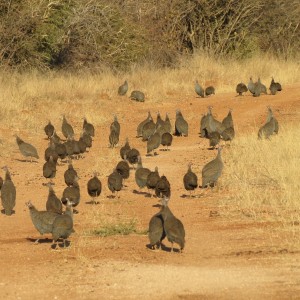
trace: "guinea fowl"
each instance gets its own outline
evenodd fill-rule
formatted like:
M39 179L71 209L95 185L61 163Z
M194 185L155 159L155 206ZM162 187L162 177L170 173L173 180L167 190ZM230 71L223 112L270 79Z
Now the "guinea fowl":
M5 178L3 184L1 188L1 199L2 205L4 209L5 214L9 216L13 214L13 208L15 207L16 203L16 189L14 184L12 181L10 173L7 166L5 166L2 168L5 172Z
M51 135L51 139L54 143L55 144L61 143L61 139L57 134L55 130L54 131L54 132L52 136Z
M166 113L164 125L166 132L167 132L171 133L172 131L172 127L171 122L169 118L169 114L167 113Z
M151 171L148 176L147 178L146 185L149 191L150 190L155 190L157 184L160 178L158 171L158 167L155 167L155 171ZM152 193L150 193L151 197L153 196Z
M275 131L275 121L273 117L272 117L259 129L258 134L258 138L261 139L265 138L266 139L270 139L270 137Z
M3 181L4 182L2 177L0 175L0 191L3 185Z
M183 180L185 190L189 191L189 197L191 197L191 192L195 190L198 186L198 180L197 175L193 172L191 168L192 164L193 163L189 163L188 166L188 170L186 174L184 175Z
M123 96L127 93L128 89L128 83L126 79L125 82L120 86L119 86L118 90L118 94L121 96Z
M220 134L224 131L225 127L221 122L214 118L213 114L212 113L212 106L209 106L208 108L207 121L207 125L208 133L210 133L214 131L216 131Z
M149 225L148 236L150 244L151 249L155 250L155 246L158 248L156 249L160 249L162 242L166 236L166 235L163 224L164 224L163 218L162 217L161 212L157 212L150 220Z
M260 89L260 93L268 94L267 93L267 89L265 85L261 83L260 77L259 76L258 81L257 83Z
M26 204L29 209L31 219L34 226L38 231L41 235L49 233L52 233L53 229L53 225L54 221L60 214L54 212L48 211L38 211L33 204L30 201L26 203ZM40 236L35 242L35 244L37 244L41 238Z
M58 214L62 214L62 204L60 200L56 195L51 183L51 182L47 183L46 186L48 186L49 190L48 196L46 204L46 210L50 212L53 212Z
M30 161L32 162L32 158L36 158L39 159L39 157L36 148L32 145L23 141L23 140L16 135L15 134L17 144L18 144L19 149L22 155L26 157L30 157Z
M119 135L115 128L111 128L110 131L109 140L110 148L112 148L116 147L117 143L118 145L119 139Z
M215 186L219 177L221 176L224 165L222 160L221 153L222 148L219 145L218 152L216 158L209 162L203 167L202 172L202 188L206 188L208 186Z
M72 161L73 160L69 159L68 164L68 168L64 173L64 179L67 186L72 186L76 177L78 177L77 171L75 170L73 166Z
M208 134L209 141L209 144L210 148L214 149L219 143L220 142L221 134L220 136L219 132L215 131Z
M140 156L138 156L138 160L137 167L135 174L135 180L140 189L146 186L147 182L148 175L149 175L151 171L147 168L144 168L142 164L142 160Z
M120 132L120 122L119 124L118 119L116 115L114 115L114 120L111 124L110 127L110 131L114 130L118 136L119 138Z
M59 238L63 238L63 244L65 249L66 245L66 241L70 235L74 232L73 225L73 211L72 207L73 203L68 199L67 198L67 203L66 212L62 215L57 216L54 221L52 227L52 233L53 243L52 248L56 249L56 245Z
M177 110L176 112L175 129L175 135L180 136L188 136L188 124L186 120L184 119L182 114L180 110Z
M48 124L44 127L44 131L47 136L47 137L49 140L51 136L53 136L55 129L50 120L49 120Z
M224 125L224 131L226 128L233 127L232 109L229 109L229 111L227 115L222 121L223 127Z
M148 111L148 115L147 118L140 123L137 128L137 136L135 137L141 137L142 135L143 126L150 121L153 120L151 115L150 111Z
M64 144L65 146L67 155L69 159L73 156L74 153L73 140L72 136L68 136L67 139Z
M161 141L161 137L158 131L156 130L160 128L160 124L159 127L154 131L153 135L151 135L147 141L147 152L148 156L153 150L153 155L155 155L155 154L154 150L158 148L160 145Z
M128 179L130 174L130 168L128 162L127 163L126 158L127 158L126 153L123 161L122 159L116 166L116 168L115 168L118 173L122 176L123 180Z
M85 116L84 118L83 125L83 129L86 133L92 137L96 136L95 135L95 129L93 125L94 124L89 123L86 118Z
M150 122L145 123L142 129L142 139L143 141L147 141L149 138L149 137L153 135L156 129L156 125L153 121L153 120L148 121Z
M62 131L62 135L63 134L65 138L68 138L68 136L74 136L74 132L73 128L67 121L65 117L65 115L63 115L62 128L61 127Z
M130 149L131 151L131 146L130 148L128 137L127 136L124 146L123 145L120 149L120 155L123 160L126 154L126 157L128 152Z
M205 114L203 114L200 121L200 137L203 138L208 138L208 131L207 127L208 121L208 116Z
M277 134L278 134L279 129L279 125L278 120L274 117L273 112L270 106L266 107L268 108L268 114L266 122L269 122L273 117L274 121L274 126L275 124L274 133Z
M161 127L163 127L165 123L164 120L162 120L159 110L157 113L156 127L158 127L159 124Z
M253 94L255 94L255 85L251 76L250 78L247 88L248 86L248 90Z
M206 96L215 95L215 88L212 86L210 86L205 89L205 94Z
M236 92L240 95L238 96L243 96L243 93L247 92L248 90L247 86L243 83L242 82L238 84L237 84L236 88Z
M143 102L145 101L145 97L144 93L140 91L134 90L133 92L132 90L130 97L131 99L139 102Z
M56 165L55 161L54 161L52 156L50 156L49 160L44 163L43 168L43 176L48 179L49 178L51 179L55 177L56 173Z
M57 163L58 159L58 153L57 153L55 144L52 138L50 138L50 144L48 148L46 148L44 156L46 162L47 161L50 159L50 155L52 157L54 162Z
M133 170L134 169L134 165L137 164L138 160L138 156L140 156L140 154L138 150L134 148L133 148L127 152L127 156L126 158L129 163L133 166Z
M160 213L163 219L163 225L166 236L168 240L172 244L171 248L171 252L173 252L173 244L176 243L180 246L180 251L181 253L184 248L185 244L185 231L184 227L182 223L179 219L175 217L168 206L169 198L164 197L161 201L162 204Z
M228 127L230 128L226 128L222 133L221 135L222 139L225 141L225 145L227 141L231 142L234 138L235 136L235 132L234 127Z
M166 132L162 134L161 139L161 145L165 147L166 147L166 151L171 150L167 148L170 147L172 144L173 137L171 133L167 132Z
M67 154L67 150L65 144L63 143L58 142L60 143L55 144L55 150L58 155L58 157L59 157L61 161L66 158Z
M195 88L194 86L195 91L197 94L199 96L203 98L204 98L204 91L202 87L200 85L197 79L195 82Z
M166 177L167 176L163 176L165 175L161 176L156 185L155 189L155 193L156 197L161 198L166 197L170 197L171 193L171 188L170 183Z
M115 170L108 176L108 187L109 189L112 193L112 198L114 195L115 192L117 197L119 191L122 189L123 185L122 180L123 182L123 179L121 175Z
M76 176L74 179L72 186L69 186L64 189L61 201L65 206L67 203L67 199L68 199L72 202L72 206L75 207L80 203L80 188L78 182L79 178ZM79 212L74 210L75 213Z
M92 203L94 203L96 204L95 198L99 196L100 195L102 190L102 186L101 182L97 176L97 172L94 172L94 176L90 179L89 180L87 184L87 190L90 197L91 195L92 199Z
M83 141L86 145L86 148L91 148L92 146L92 137L87 133L85 129L83 129L83 131L81 135L81 137Z

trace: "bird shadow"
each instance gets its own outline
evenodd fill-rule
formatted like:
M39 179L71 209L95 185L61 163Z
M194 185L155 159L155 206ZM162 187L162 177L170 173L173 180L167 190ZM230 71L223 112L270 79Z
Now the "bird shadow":
M52 243L52 239L46 238L40 238L38 242L39 243L35 243L37 239L31 238L26 238L26 240L31 242L35 244L39 244Z
M38 161L32 160L32 162L28 160L22 159L15 159L16 161L23 162L34 163L38 163Z
M84 203L91 205L96 205L100 204L100 201L96 201L90 200L91 201L87 201Z
M147 192L135 190L133 190L133 193L136 194L140 195L151 196L151 194Z
M154 207L160 208L161 206L161 204L155 204L151 206Z
M107 198L110 199L116 199L119 198L115 195L108 195Z
M5 209L3 209L2 208L1 213L5 215ZM12 214L15 214L15 210L12 210Z
M60 248L68 248L70 246L71 242L67 240L66 241L66 246L65 246L63 241L59 243L53 244L51 245L51 249L55 250L57 247L58 246Z
M183 194L179 197L189 199L197 198L201 197L198 195L191 195L187 194Z
M170 252L171 252L172 248L170 247L165 246L162 242L161 245L160 249L159 249L155 247L155 249L153 249L151 244L147 244L146 247L147 248L150 250L154 251L158 251L157 252L161 250L161 251ZM176 248L173 248L173 252L180 253L180 250Z

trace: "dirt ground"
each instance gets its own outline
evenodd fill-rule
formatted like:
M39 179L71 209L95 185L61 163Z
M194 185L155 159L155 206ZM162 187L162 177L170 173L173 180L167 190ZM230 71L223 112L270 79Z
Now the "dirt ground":
M228 108L232 108L237 137L256 129L265 119L267 105L271 105L279 123L300 122L300 84L286 87L281 93L274 96L264 95L258 98L247 95L236 98L234 93L219 94L205 99L181 95L172 95L156 103L136 103L127 98L108 99L105 95L99 95L99 100L110 105L97 105L95 115L111 115L111 121L97 128L93 147L84 158L73 163L80 176L81 202L78 207L79 213L74 216L75 233L70 237L71 244L67 249L51 250L51 236L46 236L38 246L33 241L40 236L32 224L25 202L31 200L39 210L44 210L49 188L42 185L47 181L42 177L43 153L47 145L42 128L36 137L31 137L29 132L20 130L19 134L36 145L41 158L36 163L24 162L15 144L15 149L8 158L2 156L0 164L8 166L17 189L16 213L10 217L0 214L0 299L151 299L159 297L166 299L300 299L300 254L284 248L280 235L277 239L271 238L270 232L275 224L270 223L258 223L251 219L231 219L223 214L218 202L228 191L209 191L203 195L199 188L196 193L201 196L190 199L186 198L182 180L189 162L193 162L193 168L200 180L202 166L216 155L216 151L208 150L208 141L198 138L200 115L207 111L207 106L212 105L215 116L221 121L227 114ZM186 232L186 246L182 254L169 252L170 243L165 241L166 250L154 251L147 248L148 238L146 234L132 234L125 236L99 237L88 233L102 220L136 220L138 228L145 231L152 215L158 211L156 198L147 197L145 193L133 192L137 188L132 171L124 189L120 193L120 199L110 199L106 176L110 173L119 159L119 148L108 149L108 135L113 112L118 115L121 126L121 145L128 135L130 144L141 151L144 166L154 169L158 165L160 175L165 174L171 183L172 194L169 206L175 215L183 222ZM159 155L146 158L146 144L135 137L137 124L145 118L149 109L154 117L159 109L163 117L168 111L173 125L177 108L181 109L189 124L189 137L174 137L170 151L157 151ZM99 170L103 188L98 205L88 205L89 199L85 185L95 169ZM63 176L66 165L58 166L54 189L60 197L65 186ZM13 142L12 131L3 127L0 131L2 143ZM69 120L79 135L83 120L69 116ZM60 136L60 120L52 120ZM46 117L40 122L46 125ZM76 101L71 108L76 109ZM231 151L229 146L223 151Z

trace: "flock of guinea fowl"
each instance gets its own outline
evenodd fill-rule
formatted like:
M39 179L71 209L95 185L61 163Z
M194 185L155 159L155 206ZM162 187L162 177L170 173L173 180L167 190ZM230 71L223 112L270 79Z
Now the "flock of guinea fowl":
M49 122L44 129L46 135L49 140L49 145L44 154L45 162L43 166L43 176L51 181L47 184L49 191L45 211L38 211L30 201L27 204L33 224L40 234L52 234L53 240L52 248L55 249L60 239L66 248L68 238L73 233L73 213L79 213L75 208L80 202L80 190L78 182L79 177L72 163L72 159L79 159L92 145L95 134L94 126L84 118L82 133L79 140L75 140L73 127L68 122L64 115L61 130L66 140L61 139L57 134L53 125ZM172 245L171 252L175 243L179 245L179 251L183 250L185 243L185 231L182 222L174 216L168 205L171 193L171 186L166 176L160 176L157 167L153 171L143 167L141 156L138 150L130 147L128 137L125 144L120 149L121 159L107 179L108 188L112 193L112 197L122 189L124 180L129 178L131 167L134 171L136 183L140 189L147 187L149 191L153 190L156 197L160 198L160 211L150 219L148 235L151 249L160 248L165 236ZM232 113L230 109L228 114L221 122L215 119L210 105L207 113L202 116L200 123L200 137L208 139L211 148L219 147L216 157L202 168L202 188L214 187L221 175L224 165L222 159L220 141L230 142L235 135ZM156 155L155 149L161 146L168 150L172 143L173 135L180 136L188 136L188 124L180 110L176 110L175 131L174 133L167 113L164 121L158 111L155 123L149 111L145 120L140 123L137 128L137 136L147 143L147 155ZM4 214L8 216L13 215L16 202L16 189L7 166L4 166L5 176L4 180L0 177L1 198ZM66 185L61 200L57 197L53 188L52 178L56 176L56 169L59 158L61 162L67 159L68 166L64 173L64 177ZM274 116L271 107L268 107L268 114L265 124L259 129L258 139L264 138L269 139L271 135L278 133L278 122ZM255 84L250 76L249 84L239 83L236 88L236 92L240 95L249 90L255 98L262 93L267 94L266 86L261 83L260 78ZM22 155L30 158L31 162L33 158L40 159L35 146L25 142L15 134L17 144ZM96 173L87 183L87 190L92 199L92 203L97 203L96 198L101 194L102 184ZM191 162L183 179L184 188L191 194L199 185L197 176L192 170ZM114 147L119 143L120 125L116 115L111 124L109 138L110 147ZM196 79L195 86L195 92L201 97L209 96L215 93L214 86L209 86L204 90ZM272 96L282 89L280 83L275 82L273 76L269 89ZM130 95L131 99L141 102L145 100L144 92L134 91ZM128 84L126 80L118 89L118 93L121 97L128 92ZM66 206L64 211L62 205Z

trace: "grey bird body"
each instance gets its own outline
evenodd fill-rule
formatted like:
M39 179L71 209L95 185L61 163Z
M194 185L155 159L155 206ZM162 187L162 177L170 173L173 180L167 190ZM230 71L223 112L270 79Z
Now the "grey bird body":
M83 128L87 134L88 134L92 137L96 136L95 135L95 129L93 125L94 124L89 123L85 117L84 116L83 127Z
M200 85L198 81L198 80L195 81L195 85L194 89L195 87L195 93L196 91L197 95L203 98L204 98L204 90Z
M229 109L229 111L227 115L222 121L222 123L224 127L224 129L231 127L235 126L234 125L233 122L232 113L232 109Z
M200 137L203 138L208 138L208 131L207 127L208 121L208 116L205 114L203 114L200 120Z
M215 95L215 88L212 86L210 86L205 89L205 94L206 96Z
M67 121L64 115L63 114L62 129L62 133L66 139L67 138L69 137L67 136L74 136L74 132L73 128Z
M152 172L152 170L149 174L147 178L146 185L149 190L155 190L157 184L160 178L158 171L158 167L155 167L155 171Z
M112 194L119 192L122 189L123 185L123 179L121 175L115 170L108 176L108 182L107 180L109 190L113 193Z
M90 178L87 184L87 189L89 196L91 196L93 200L91 201L95 202L95 200L94 199L100 195L102 190L102 186L101 182L97 176L96 171L91 179Z
M145 168L143 167L141 158L139 155L138 159L137 168L135 174L135 180L140 189L146 186L148 175L149 175L151 171L147 168Z
M250 78L247 88L248 86L248 90L253 94L255 93L255 85L251 76Z
M48 123L44 128L44 131L47 136L47 137L49 140L51 136L53 136L55 129L53 125L52 126L50 119Z
M130 97L133 100L140 102L144 102L145 100L145 96L143 92L139 91L135 91L137 90L133 91L132 90Z
M279 129L279 125L278 120L274 117L273 112L270 106L268 106L268 114L266 122L269 122L273 117L274 121L274 133L277 134L278 134Z
M243 94L244 93L248 91L248 90L247 86L243 83L242 82L238 84L237 84L236 88L236 92L240 95L238 96L242 96Z
M164 223L163 220L161 213L160 212L156 214L150 219L149 225L148 236L150 244L151 249L153 249L156 247L155 246L159 249L163 240L166 236L163 224Z
M56 195L51 183L48 183L47 186L49 187L49 191L47 200L46 205L46 210L50 212L53 212L58 214L62 214L62 204L60 200Z
M110 128L111 132L112 130L116 131L116 132L119 137L120 133L120 127L121 129L120 124L118 121L118 119L116 115L114 115L114 121L111 123Z
M128 163L125 159L121 161L116 165L116 171L122 176L123 180L128 179L130 174L130 168Z
M273 117L268 121L259 129L258 134L258 138L261 139L266 138L264 139L269 139L272 134L274 133L275 129L275 121Z
M39 211L34 207L30 201L25 204L28 206L30 214L31 219L34 226L38 231L41 235L49 233L52 233L54 220L61 215L54 212L44 211ZM37 239L35 243L38 243L39 239Z
M150 111L148 111L148 115L146 119L139 123L138 127L137 128L137 137L141 137L142 135L143 126L151 120L153 120L151 115Z
M67 208L66 213L55 218L54 223L53 221L52 232L53 244L55 243L56 244L58 239L61 238L63 239L64 247L66 247L66 239L68 239L70 235L74 232L73 225L73 217L72 204L69 200L67 204Z
M166 113L164 125L166 132L167 132L171 133L172 131L172 127L170 119L168 113Z
M214 148L219 144L221 136L219 133L220 132L215 131L213 132L212 132L208 134L209 142L209 146L212 148Z
M138 150L134 148L130 149L127 153L126 157L127 161L133 166L134 169L134 165L138 163L138 156L140 156L140 154Z
M75 177L74 181L72 185L73 186L69 186L64 189L63 194L61 200L64 205L67 205L67 199L72 202L72 206L75 207L80 203L80 190L78 182L79 177Z
M125 81L121 86L120 85L118 89L118 93L121 97L122 96L126 94L128 90L128 83L125 79Z
M77 171L74 168L71 160L70 161L69 159L68 168L64 173L64 179L67 186L72 186L74 182L76 177L78 177Z
M117 147L116 146L119 142L119 135L117 131L113 128L114 129L111 129L109 137L109 143L111 148Z
M231 141L233 140L235 136L235 132L234 127L231 127L227 128L223 131L221 135L222 139L226 142L227 141Z
M147 141L149 138L149 137L153 135L156 129L156 124L152 121L154 120L150 120L146 123L145 123L142 129L142 139L143 141Z
M198 179L196 174L192 171L191 166L193 164L189 163L188 168L188 170L186 174L184 175L183 180L185 190L189 191L189 196L191 196L191 191L194 191L198 186Z
M120 155L123 160L125 156L127 156L128 151L131 150L131 147L130 147L128 138L127 137L124 145L124 147L123 145L120 149Z
M167 132L166 132L162 134L161 139L161 145L167 148L165 149L168 150L169 150L168 147L170 147L172 144L173 137L171 133Z
M203 167L202 172L202 188L204 188L208 186L214 186L217 182L218 178L221 176L224 165L221 156L221 147L218 148L218 153L216 157L216 158L209 162Z
M177 110L176 113L175 130L175 135L180 136L188 136L188 124L186 120L184 119L182 114L180 110Z
M156 185L155 190L155 194L158 198L169 197L171 196L171 188L170 183L166 177L167 176L163 176L165 175L161 176Z
M161 137L159 133L157 132L154 133L154 134L150 136L147 142L147 154L151 153L153 151L159 147L161 142Z
M54 161L52 156L50 156L50 159L44 163L43 168L43 176L46 178L54 178L56 174L56 163Z
M56 147L52 139L50 139L50 144L48 148L46 148L44 156L46 162L47 161L50 159L50 155L52 157L54 162L56 163L58 159L59 155L58 157L58 154L56 150Z
M33 157L39 159L39 156L35 147L32 145L23 141L22 139L17 136L16 137L16 141L18 145L20 151L22 155L26 157L30 157L32 162L32 159Z
M163 198L165 199L162 199L161 215L163 219L163 224L166 236L169 242L171 242L172 245L171 250L172 253L173 249L173 244L176 243L180 246L180 249L181 253L184 248L185 244L185 231L184 227L182 223L179 219L175 217L168 206L168 203L169 199L167 198Z
M1 199L2 205L4 209L5 214L9 216L13 214L13 208L15 207L16 203L16 189L14 183L12 182L10 172L9 172L7 167L6 166L2 169L6 172L5 177L5 179L1 188Z

